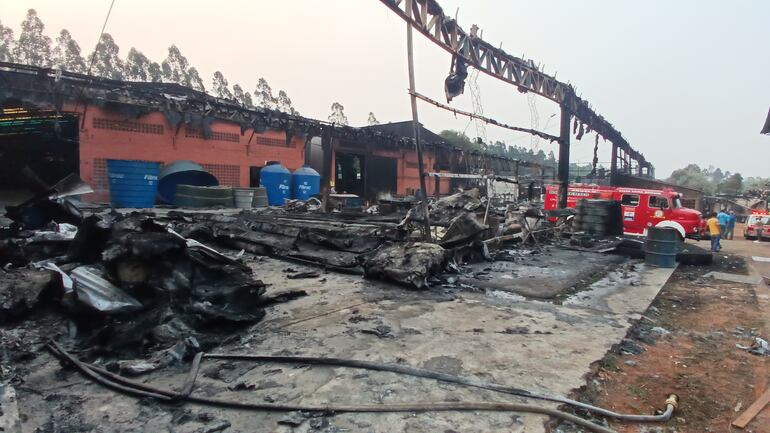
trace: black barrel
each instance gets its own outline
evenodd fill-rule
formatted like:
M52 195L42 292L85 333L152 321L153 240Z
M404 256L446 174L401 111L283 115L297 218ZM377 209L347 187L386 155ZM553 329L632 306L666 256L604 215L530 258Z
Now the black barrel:
M645 262L650 265L658 267L668 268L672 268L676 266L676 259L680 238L680 234L676 229L667 227L663 228L649 227L644 249L645 253Z

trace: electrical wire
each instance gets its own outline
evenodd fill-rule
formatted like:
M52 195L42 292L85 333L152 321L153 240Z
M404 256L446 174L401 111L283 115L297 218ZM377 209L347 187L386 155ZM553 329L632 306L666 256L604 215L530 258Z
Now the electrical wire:
M116 0L111 0L110 6L104 20L103 25L99 34L95 48L93 53L92 53L88 68L85 74L86 76L90 76L91 72L95 59L97 50L98 50L103 36L114 5ZM84 90L87 83L85 81L81 86L74 110L72 110L76 112L83 95Z

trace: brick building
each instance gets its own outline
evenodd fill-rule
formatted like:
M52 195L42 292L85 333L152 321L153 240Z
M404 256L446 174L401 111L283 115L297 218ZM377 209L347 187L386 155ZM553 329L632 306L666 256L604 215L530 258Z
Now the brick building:
M419 179L410 121L363 128L341 126L270 110L250 108L172 83L143 83L118 81L16 64L0 63L0 107L0 190L12 190L24 187L22 168L27 165L48 182L54 182L72 171L77 173L97 191L86 199L104 201L109 197L106 169L107 159L128 159L169 163L176 160L193 160L209 170L225 186L257 186L260 168L268 161L278 160L291 171L309 162L322 174L322 183L372 199L381 193L411 194L419 189ZM422 128L426 172L472 172L481 168L502 172L513 172L516 161L453 148L436 134ZM448 193L453 185L449 179L438 180L440 193ZM428 193L435 193L437 180L428 178Z

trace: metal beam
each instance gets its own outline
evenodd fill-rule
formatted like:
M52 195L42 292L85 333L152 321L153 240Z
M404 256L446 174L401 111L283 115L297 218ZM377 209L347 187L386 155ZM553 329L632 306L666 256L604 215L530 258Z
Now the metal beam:
M558 163L558 208L563 209L567 207L569 176L570 150L570 134L571 114L565 106L561 106L560 133Z
M417 157L419 177L420 189L422 193L421 204L423 215L424 237L429 243L431 240L431 235L429 218L428 197L428 193L426 187L423 153L420 138L420 126L418 116L416 97L413 52L413 34L412 27L407 21L407 49L408 71L410 99L413 119L413 131ZM406 0L405 2L407 9L412 9L411 5L413 0Z
M426 102L453 113L468 117L473 119L477 119L489 124L519 132L527 133L551 141L558 141L559 137L554 136L541 131L534 130L534 129L518 127L505 124L489 118L452 107L434 100L417 92L412 95Z
M468 64L489 75L516 86L521 93L532 92L549 99L567 108L576 119L607 140L618 146L641 165L650 166L642 154L632 148L625 138L605 119L591 108L588 102L577 96L573 87L541 71L534 63L511 55L476 36L463 30L454 19L444 14L440 5L434 0L413 0L409 2L398 0L379 0L433 42L450 53L459 57Z

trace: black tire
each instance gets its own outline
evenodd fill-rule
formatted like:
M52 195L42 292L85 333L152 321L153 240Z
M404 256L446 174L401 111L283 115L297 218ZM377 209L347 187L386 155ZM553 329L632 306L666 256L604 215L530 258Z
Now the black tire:
M228 187L207 187L188 185L177 185L177 194L206 198L216 198L221 199L232 198L233 196L232 188Z

